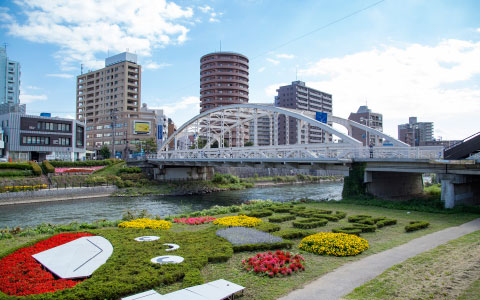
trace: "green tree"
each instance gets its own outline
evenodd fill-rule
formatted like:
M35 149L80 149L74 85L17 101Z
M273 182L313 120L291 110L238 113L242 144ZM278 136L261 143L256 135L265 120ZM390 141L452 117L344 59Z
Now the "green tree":
M246 147L251 146L255 145L254 144L252 141L249 141L245 142L244 146Z
M99 154L105 159L106 159L110 158L111 154L110 150L109 149L105 144L99 151Z
M140 152L142 148L143 149L145 153L149 154L152 153L156 153L157 151L157 144L154 138L150 138L140 142L140 143L136 145L137 149L137 152Z

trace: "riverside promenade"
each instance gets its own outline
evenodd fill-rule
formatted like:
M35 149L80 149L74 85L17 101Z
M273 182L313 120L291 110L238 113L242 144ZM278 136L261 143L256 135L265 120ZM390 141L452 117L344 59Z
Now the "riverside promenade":
M480 217L470 222L455 227L451 227L413 240L407 243L377 254L373 254L358 261L346 264L333 271L328 273L299 289L293 291L287 295L277 300L336 300L348 294L358 287L380 275L389 268L421 253L429 250L470 233L480 230Z

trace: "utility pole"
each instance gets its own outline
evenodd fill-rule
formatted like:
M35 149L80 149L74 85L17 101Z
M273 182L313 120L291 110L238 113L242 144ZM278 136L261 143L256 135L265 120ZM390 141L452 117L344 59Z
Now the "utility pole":
M114 111L114 109L111 109L110 114L110 116L112 120L111 125L113 130L113 134L112 149L114 159L116 157L115 146L115 137L116 119L117 117Z

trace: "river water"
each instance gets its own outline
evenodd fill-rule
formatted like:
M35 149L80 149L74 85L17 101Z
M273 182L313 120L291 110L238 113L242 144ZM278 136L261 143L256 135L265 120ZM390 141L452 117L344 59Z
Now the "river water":
M115 220L121 219L122 213L126 210L145 210L154 215L165 216L209 208L215 205L228 205L239 204L252 199L269 199L275 201L288 201L303 198L307 198L315 200L340 200L343 186L343 182L327 182L321 183L298 185L287 185L267 187L258 187L244 190L219 192L201 195L175 196L114 197L108 197L52 202L0 206L0 228L19 226L23 227L46 223L59 223L64 224L76 221L80 223L91 222L102 219Z

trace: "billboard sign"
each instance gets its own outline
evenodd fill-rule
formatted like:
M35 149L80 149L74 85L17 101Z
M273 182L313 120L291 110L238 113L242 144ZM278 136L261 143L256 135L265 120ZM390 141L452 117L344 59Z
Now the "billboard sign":
M316 118L314 118L318 121L326 124L327 122L328 114L324 112L316 112Z
M134 121L134 134L150 134L150 124L152 124L148 121Z
M159 140L163 140L163 126L161 125L157 125L157 139Z

